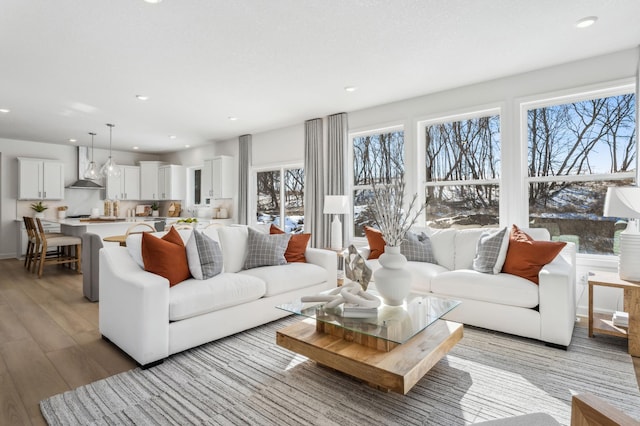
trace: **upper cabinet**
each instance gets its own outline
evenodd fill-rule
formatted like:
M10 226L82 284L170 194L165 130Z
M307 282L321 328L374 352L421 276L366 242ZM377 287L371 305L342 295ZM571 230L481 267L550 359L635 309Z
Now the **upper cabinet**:
M205 160L204 166L202 171L201 184L201 198L207 205L213 199L233 198L233 166L232 157L228 156L220 156L209 160Z
M116 177L112 176L107 177L106 187L107 191L107 198L114 200L140 200L140 167L136 166L126 166L120 165L121 175Z
M18 158L19 166L19 183L18 198L21 200L58 200L64 198L64 165L61 161L30 158Z
M184 199L186 182L184 169L182 166L174 165L163 165L158 168L158 193L161 200L180 200Z
M159 168L162 163L157 161L140 161L140 200L160 200L159 189Z

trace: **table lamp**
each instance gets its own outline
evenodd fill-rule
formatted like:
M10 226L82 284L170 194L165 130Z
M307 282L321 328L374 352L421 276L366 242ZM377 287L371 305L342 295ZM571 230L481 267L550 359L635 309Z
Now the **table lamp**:
M341 214L348 214L349 212L348 197L343 195L326 195L324 201L324 205L323 214L332 214L334 215L331 227L331 237L330 248L333 250L342 250L342 225L338 216Z
M609 187L607 191L604 208L604 216L628 219L627 228L620 235L619 272L620 279L631 281L640 281L640 233L636 219L640 219L640 187Z

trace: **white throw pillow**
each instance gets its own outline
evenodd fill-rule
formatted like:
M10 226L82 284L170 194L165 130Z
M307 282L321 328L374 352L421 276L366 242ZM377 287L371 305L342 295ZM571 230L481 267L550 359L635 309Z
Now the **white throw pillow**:
M243 268L247 251L248 229L247 225L241 226L229 226L218 229L218 234L223 254L224 271L230 273L239 272Z

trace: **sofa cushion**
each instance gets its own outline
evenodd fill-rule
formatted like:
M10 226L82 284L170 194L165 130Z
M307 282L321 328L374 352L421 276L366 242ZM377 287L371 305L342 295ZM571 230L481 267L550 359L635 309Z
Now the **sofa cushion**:
M384 251L385 242L382 235L381 231L377 229L367 226L365 226L364 229L370 251L367 259L377 259Z
M169 232L161 238L157 238L147 233L142 234L141 251L145 270L164 277L169 280L169 285L173 286L191 277L190 273L184 244L178 232L172 227Z
M248 226L228 226L218 229L218 234L223 254L223 270L230 273L240 271L244 265L247 248L248 232Z
M223 266L223 258L219 243L206 235L194 229L186 245L186 250L189 269L193 277L198 280L202 280L210 278L221 273Z
M252 276L260 279L266 283L266 291L264 296L268 297L294 290L308 287L325 282L327 275L327 271L320 266L309 263L290 263L285 265L261 267L241 271L239 274Z
M509 234L506 227L499 230L487 230L482 233L477 244L476 255L473 261L473 269L479 272L494 274L499 273L502 269L505 260L509 242Z
M419 234L409 231L405 234L405 238L400 247L400 251L406 258L409 261L436 263L431 244L430 239L423 231Z
M200 281L192 278L183 282L179 285L170 288L169 299L169 321L177 321L253 301L261 298L264 294L266 286L263 281L255 277L238 274L223 273L209 279Z
M508 274L502 273L495 275L490 275L471 270L456 270L439 274L431 279L431 291L435 294L453 298L457 297L506 305L528 308L535 308L539 303L538 294L538 286L527 279Z
M473 269L473 261L476 255L477 243L484 230L480 228L471 228L467 229L457 230L455 234L454 249L455 267L451 269Z
M291 235L289 234L266 234L248 227L247 253L243 269L250 269L263 266L269 266L282 265L287 263L284 254L288 245Z
M141 245L142 243L142 237L143 233L132 233L127 236L126 241L126 247L130 255L140 267L144 269L144 263L142 257ZM186 230L177 230L177 231L181 238L183 243L185 246L192 232L193 231L185 229ZM161 232L148 232L143 234L154 236L160 238L168 233L166 230Z
M310 233L306 233L302 234L292 234L284 254L285 258L288 263L299 262L306 262L305 254L311 235ZM284 234L284 231L272 224L270 227L270 234Z
M434 254L437 264L443 266L447 269L450 270L454 269L455 261L455 257L454 246L456 233L456 229L442 229L440 230L428 229L427 235L429 235Z
M431 282L434 277L448 270L442 266L433 263L421 262L408 262L405 269L412 274L411 287L412 291L420 293L426 293L431 291Z
M515 225L513 225L511 232L506 259L503 268L503 272L519 276L538 284L539 280L538 274L543 267L554 259L566 245L566 242L536 241Z

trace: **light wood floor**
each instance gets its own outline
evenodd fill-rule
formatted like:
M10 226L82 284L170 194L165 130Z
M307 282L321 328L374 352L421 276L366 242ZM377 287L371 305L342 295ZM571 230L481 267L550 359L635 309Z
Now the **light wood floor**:
M41 279L26 271L17 259L0 260L0 425L40 425L45 423L39 409L39 400L112 375L135 368L135 362L101 337L98 330L98 304L89 302L82 294L82 276L63 267L53 266L45 267L45 273Z
M41 280L24 270L20 261L14 259L0 260L0 425L37 425L46 424L39 410L39 401L48 397L136 367L134 361L111 344L101 339L98 329L98 304L90 302L82 296L82 276L62 267L48 266ZM637 378L640 383L640 358L633 358Z

